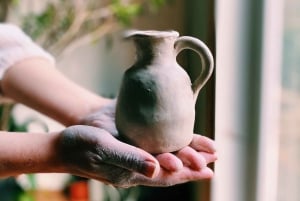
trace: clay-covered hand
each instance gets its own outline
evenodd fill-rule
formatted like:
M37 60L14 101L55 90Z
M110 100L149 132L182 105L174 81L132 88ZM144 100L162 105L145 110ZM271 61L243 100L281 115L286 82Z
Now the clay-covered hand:
M80 125L76 125L65 129L61 134L58 141L58 150L62 160L63 166L68 173L84 177L92 178L117 187L129 187L138 185L157 186L169 186L190 181L210 178L213 174L209 168L197 165L198 158L193 153L190 155L188 148L177 153L178 157L183 160L183 166L175 171L171 171L160 167L159 163L155 157L139 148L129 145L117 140L109 133L102 129L90 126ZM158 160L165 164L168 157L164 156ZM192 143L191 146L199 146ZM170 159L172 160L173 155Z
M83 177L91 178L116 186L125 187L135 185L137 185L131 181L138 175L145 175L145 177L153 178L159 173L160 167L157 160L150 154L140 149L122 142L113 137L110 133L102 129L90 126L80 125L76 125L67 128L60 133L59 141L57 139L59 154L61 157L62 165L66 172Z

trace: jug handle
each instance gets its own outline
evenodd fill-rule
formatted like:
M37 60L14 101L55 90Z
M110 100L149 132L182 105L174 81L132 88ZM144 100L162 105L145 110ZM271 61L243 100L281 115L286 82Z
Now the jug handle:
M196 99L201 89L206 83L212 74L214 66L214 60L212 54L206 44L204 43L200 40L196 38L187 36L183 36L178 38L175 42L174 46L177 56L182 50L186 49L190 49L194 51L200 56L202 67L200 74L195 80L192 84L192 91L193 89L195 99Z

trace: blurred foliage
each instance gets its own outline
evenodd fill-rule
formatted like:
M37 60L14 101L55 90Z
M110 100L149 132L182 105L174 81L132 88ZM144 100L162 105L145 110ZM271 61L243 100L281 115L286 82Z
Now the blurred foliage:
M1 103L0 108L0 116L1 130L11 131L18 132L23 132L27 131L27 127L28 125L27 123L23 124L18 124L12 114L13 106L14 108L14 103L12 102L7 102L5 103Z
M57 0L55 1L43 1L44 7L40 12L31 11L19 17L21 21L22 27L26 33L30 35L34 40L49 51L56 56L61 55L67 48L71 49L80 45L96 41L105 35L109 34L122 28L130 26L137 17L147 13L151 13L155 12L174 0L104 0L100 1L88 0L74 0L70 1L66 0ZM10 3L10 6L17 11L22 5L22 1L14 0L14 3Z
M29 125L34 123L35 124L39 124L44 131L48 131L48 127L47 126L44 122L37 118L32 117L25 119L27 120L21 123L17 122L13 114L12 113L13 107L16 105L13 103L6 103L0 105L0 112L1 130L4 130L12 132L27 132L28 130Z
M24 191L16 181L15 178L11 177L10 178L4 179L0 179L0 200L3 201L20 201L20 199L19 199L24 192Z

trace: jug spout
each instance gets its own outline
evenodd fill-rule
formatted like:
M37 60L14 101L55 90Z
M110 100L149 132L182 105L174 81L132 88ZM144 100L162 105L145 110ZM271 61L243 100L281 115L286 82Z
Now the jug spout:
M174 44L176 40L179 36L179 33L175 31L157 31L151 30L149 31L131 30L125 33L125 39L129 39L133 40L135 45L136 49L137 62L138 66L143 66L148 65L152 63L160 63L170 57L175 57L175 53Z

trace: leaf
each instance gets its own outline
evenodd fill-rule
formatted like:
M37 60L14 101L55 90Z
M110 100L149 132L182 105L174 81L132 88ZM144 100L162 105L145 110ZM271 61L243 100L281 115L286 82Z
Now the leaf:
M30 194L25 192L23 193L19 196L18 201L35 201L34 197Z
M23 27L24 31L28 34L34 39L38 38L41 34L42 36L43 31L49 27L53 24L56 13L56 10L53 4L48 4L45 10L45 11L38 15L31 13L24 17L23 23Z
M166 4L166 0L151 0L152 5L156 6L158 8Z
M134 17L138 15L141 11L141 5L139 4L131 4L125 5L117 1L111 6L112 10L119 21L120 22L124 25L129 26L131 22Z
M26 175L28 179L31 186L31 189L34 190L35 190L37 186L36 181L35 174L28 174Z

